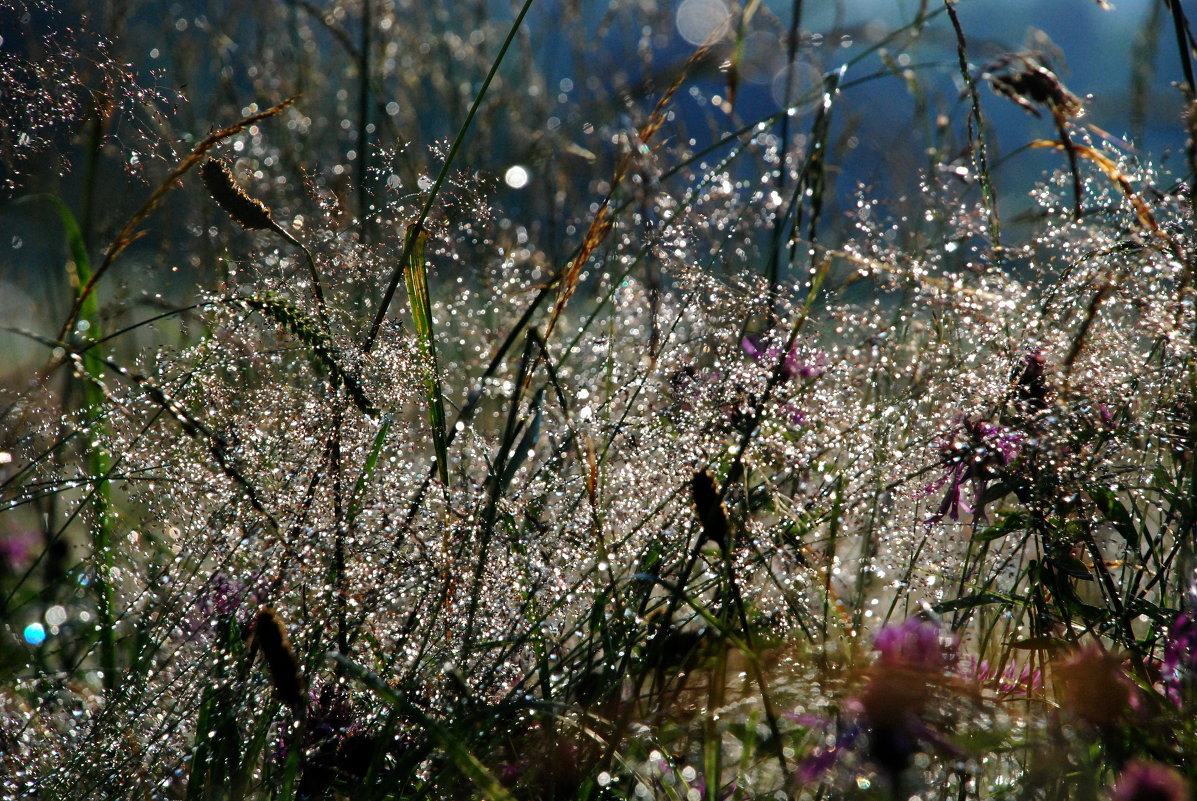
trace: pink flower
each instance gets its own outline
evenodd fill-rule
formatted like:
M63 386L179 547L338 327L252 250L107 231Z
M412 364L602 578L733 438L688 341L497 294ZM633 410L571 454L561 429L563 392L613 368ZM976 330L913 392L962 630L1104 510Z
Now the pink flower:
M887 778L894 788L917 753L930 749L958 756L958 750L925 720L932 692L946 681L946 671L956 658L955 638L944 638L937 623L913 617L904 622L883 627L876 636L874 643L878 656L859 695L845 703L852 714L849 723L832 745L816 749L798 766L796 778L803 783L817 781L848 751L863 743L862 752Z
M963 417L950 434L941 441L939 450L945 475L936 482L924 488L921 495L931 494L947 484L948 489L936 513L927 519L927 523L939 522L945 515L957 521L961 511L984 518L984 498L989 482L1001 476L1019 457L1024 440L1023 434L1003 426ZM971 505L963 500L963 484L971 481L973 493Z
M1134 713L1139 705L1138 688L1125 671L1122 658L1115 654L1104 650L1095 643L1091 642L1074 651L1055 665L1054 675L1060 680L1060 707L1075 718L1093 727L1102 728L1122 722Z
M1174 621L1165 640L1165 649L1163 662L1161 668L1165 692L1168 698L1179 708L1183 706L1186 699L1191 698L1197 686L1197 620L1182 612Z
M18 529L9 532L0 538L0 572L7 570L14 573L24 569L32 561L39 544L39 534L33 530Z
M1191 797L1188 787L1184 779L1177 771L1158 763L1135 760L1128 763L1115 785L1110 801L1188 801Z
M999 675L985 659L978 662L973 659L969 674L980 685L988 688L1004 696L1014 695L1027 696L1040 692L1043 688L1042 670L1026 665L1021 667L1014 663L1009 664Z
M745 353L756 361L778 369L782 378L787 381L797 378L807 381L817 378L825 371L827 363L827 355L821 351L814 350L806 354L800 354L796 346L790 348L782 359L782 349L774 344L766 345L763 336L750 334L742 337L741 346Z
M946 643L942 637L940 627L935 623L913 616L900 624L890 624L883 627L875 636L874 647L879 653L878 664L894 667L917 667L942 671L955 659L955 640Z

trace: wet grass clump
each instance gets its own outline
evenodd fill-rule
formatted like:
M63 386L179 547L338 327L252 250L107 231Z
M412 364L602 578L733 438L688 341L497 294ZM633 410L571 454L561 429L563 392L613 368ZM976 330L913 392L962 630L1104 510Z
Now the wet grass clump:
M765 4L537 9L364 2L238 4L197 14L115 3L79 21L54 4L27 2L2 11L4 224L14 231L11 264L54 267L30 297L31 319L4 321L11 354L0 401L0 785L6 798L505 799L1188 799L1197 773L1197 345L1192 38L1180 3L1161 3L1144 21L1132 55L1135 109L1165 100L1176 151L1161 162L1119 137L1064 80L1063 55L1040 31L1026 48L994 54L966 3L914 7L898 23L831 24ZM884 84L910 104L912 125L875 181L848 183L867 147L857 92ZM1146 78L1168 52L1177 85L1153 96ZM1033 126L1018 142L996 120L1012 108ZM570 77L537 49L553 40L574 60Z

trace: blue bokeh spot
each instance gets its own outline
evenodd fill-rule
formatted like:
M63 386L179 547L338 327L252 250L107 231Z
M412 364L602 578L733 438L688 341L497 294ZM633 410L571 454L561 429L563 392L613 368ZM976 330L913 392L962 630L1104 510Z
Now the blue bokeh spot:
M42 624L34 622L29 624L24 628L23 635L26 642L32 645L40 645L46 640L46 633Z

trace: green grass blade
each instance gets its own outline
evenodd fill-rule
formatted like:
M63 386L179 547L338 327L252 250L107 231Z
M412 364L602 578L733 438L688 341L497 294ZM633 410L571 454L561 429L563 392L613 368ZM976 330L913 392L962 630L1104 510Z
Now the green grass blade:
M532 420L525 430L520 440L515 447L499 479L499 488L498 493L500 497L505 494L516 473L526 460L529 453L538 442L541 428L542 418L541 400L543 395L543 390L537 392L530 405Z
M351 492L348 515L348 521L351 526L361 510L363 493L373 474L393 422L392 415L386 414L372 444L371 448L362 467L362 471L355 483Z
M410 309L417 334L417 343L420 350L427 358L431 367L431 373L425 381L428 403L428 414L431 427L439 477L444 487L448 487L447 439L443 395L436 358L434 329L424 257L428 233L418 226L414 226L406 233L409 242L404 251L409 254L404 267L404 273Z
M111 690L115 685L116 676L114 592L110 582L110 572L114 564L112 549L112 512L111 487L108 478L111 466L108 453L94 441L103 433L102 421L107 398L103 385L104 365L96 349L87 349L80 355L84 378L82 389L86 416L92 423L92 443L87 446L86 459L88 471L96 483L90 501L92 513L91 534L93 556L96 570L94 583L101 668L105 688ZM97 298L94 292L83 296L79 295L92 279L91 264L83 234L71 210L59 197L50 196L58 214L71 255L72 283L80 307L77 328L94 340L103 336Z

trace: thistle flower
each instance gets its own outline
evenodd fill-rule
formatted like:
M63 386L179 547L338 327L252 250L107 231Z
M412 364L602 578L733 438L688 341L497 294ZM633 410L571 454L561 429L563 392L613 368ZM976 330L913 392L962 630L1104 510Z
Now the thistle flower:
M942 672L955 660L955 641L945 642L940 627L936 623L917 617L912 617L899 624L889 624L879 630L874 639L874 647L878 654L877 664L893 668L917 668Z
M987 660L980 660L970 657L970 666L966 673L982 687L988 688L1002 696L1019 696L1028 697L1041 691L1043 687L1043 672L1029 664L1021 666L1012 662L999 674Z
M779 370L781 377L787 381L797 378L807 381L817 378L825 371L827 363L827 355L821 351L813 351L804 355L799 353L797 346L790 348L783 360L781 348L774 345L765 346L763 336L751 334L741 338L741 347L745 353L756 361L772 367L781 359Z
M377 736L371 733L362 723L353 705L341 686L336 684L327 684L318 691L311 691L307 711L307 728L304 735L302 773L300 783L300 798L324 798L337 782L359 782L365 776L379 749L384 747Z
M916 754L929 748L954 755L957 751L925 718L934 689L946 681L948 668L956 661L956 640L944 638L937 623L912 617L905 622L884 626L875 637L874 644L878 657L866 675L866 682L860 694L846 703L855 718L831 747L814 750L798 767L797 778L805 783L817 780L831 768L845 752L863 742L867 758L882 771L895 789Z
M38 545L39 535L34 531L26 529L17 529L0 536L0 573L7 571L14 573L24 569L34 557Z
M1055 671L1060 680L1060 703L1062 708L1076 718L1094 727L1105 727L1123 720L1136 706L1136 687L1123 668L1121 657L1100 649L1094 642L1074 652L1057 665Z
M192 609L188 613L185 620L185 629L192 635L228 623L236 624L249 623L248 616L253 613L245 602L257 597L252 589L230 578L223 572L217 572L211 576L199 592Z

